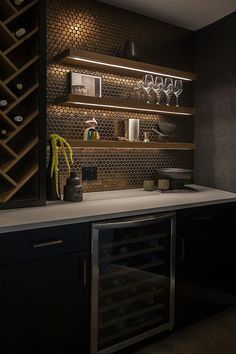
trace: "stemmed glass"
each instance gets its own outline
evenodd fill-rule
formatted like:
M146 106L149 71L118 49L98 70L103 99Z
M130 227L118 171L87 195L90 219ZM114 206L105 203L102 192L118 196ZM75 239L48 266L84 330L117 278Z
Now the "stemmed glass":
M135 96L138 100L139 101L144 101L145 103L146 99L146 91L143 86L144 84L145 83L141 80L137 83L137 87L134 87L134 98Z
M147 74L144 76L144 81L143 88L145 89L147 96L147 103L150 103L149 98L149 93L151 89L152 91L154 83L153 75Z
M174 88L173 79L171 78L166 78L164 82L164 86L163 90L165 94L167 99L166 103L169 107L170 103L170 100L173 93Z
M182 80L177 79L176 81L175 79L174 88L173 92L176 97L176 106L179 107L179 96L182 94L183 90L183 85Z
M164 82L162 77L160 76L156 76L155 81L153 88L154 92L155 90L156 96L156 104L160 104L161 94L162 90L163 92L164 86Z

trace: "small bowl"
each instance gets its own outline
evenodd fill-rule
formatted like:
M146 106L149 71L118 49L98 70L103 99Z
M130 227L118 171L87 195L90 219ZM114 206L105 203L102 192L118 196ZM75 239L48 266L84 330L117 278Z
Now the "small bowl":
M161 132L166 135L169 135L174 133L176 129L177 125L173 123L159 122L158 121L158 125Z

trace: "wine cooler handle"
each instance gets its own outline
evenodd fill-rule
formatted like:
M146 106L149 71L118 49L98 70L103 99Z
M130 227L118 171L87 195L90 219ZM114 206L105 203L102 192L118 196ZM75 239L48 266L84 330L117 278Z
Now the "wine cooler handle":
M34 249L39 248L48 247L50 246L61 245L63 244L63 240L50 240L48 241L37 241L32 243L32 246Z
M185 260L185 239L183 238L180 239L181 245L181 260L183 264Z
M167 213L169 214L158 215L154 215L146 217L138 218L134 218L115 222L107 223L103 223L105 224L100 223L97 225L95 224L94 226L99 228L100 229L120 228L135 227L144 225L148 224L157 223L165 220L170 219L175 216L175 213Z
M88 286L87 285L87 261L88 260L85 259L81 260L81 285L84 287Z

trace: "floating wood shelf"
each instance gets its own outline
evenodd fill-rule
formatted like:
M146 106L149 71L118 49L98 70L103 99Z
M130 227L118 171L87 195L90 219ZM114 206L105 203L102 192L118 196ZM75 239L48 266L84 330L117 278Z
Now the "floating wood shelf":
M133 149L147 149L170 150L191 150L195 149L195 144L193 143L188 143L166 142L150 142L146 143L139 141L141 142L114 141L102 140L92 141L88 141L69 139L68 141L73 148L98 148Z
M108 98L93 97L89 96L71 95L67 95L55 99L53 104L57 104L75 107L94 107L94 109L122 110L137 112L157 113L175 115L184 115L189 116L195 114L194 108L182 107L171 106L163 105L151 104L121 100L116 100Z
M76 65L80 66L93 68L97 69L98 68L111 72L116 72L133 76L141 76L148 73L156 75L161 75L169 77L178 78L183 80L190 81L196 80L196 74L189 72L182 71L156 65L120 58L83 50L70 48L55 56L51 61L53 63L59 63L69 65Z
M36 202L39 198L39 183L37 180L39 173L38 153L39 135L37 122L39 115L39 44L39 0L30 0L24 3L22 8L13 5L10 0L1 0L1 9L0 38L3 45L3 49L0 53L0 64L1 68L0 87L1 98L7 100L7 106L2 108L0 115L0 127L8 132L6 139L0 139L0 205L11 201L17 199L17 202L23 202L27 199ZM28 33L18 40L14 35L15 30L21 26L26 19ZM22 115L24 119L21 125L16 123L12 119L18 115ZM18 93L15 87L18 80L23 83L23 91Z

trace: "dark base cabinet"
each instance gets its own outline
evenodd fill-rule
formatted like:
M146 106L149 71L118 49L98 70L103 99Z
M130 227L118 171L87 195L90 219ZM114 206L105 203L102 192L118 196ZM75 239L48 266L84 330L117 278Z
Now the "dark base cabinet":
M236 268L236 258L234 253L236 244L236 228L234 219L236 214L236 205L233 203L224 205L196 208L178 211L177 215L176 264L176 296L175 319L176 328L182 327L188 324L192 323L218 311L236 302L236 285L234 281L233 273Z
M89 228L84 225L74 225L57 228L50 228L34 231L20 232L1 236L0 243L5 239L10 242L13 236L12 246L14 249L14 237L25 237L26 243L32 247L32 254L27 253L19 263L0 266L0 324L1 328L0 337L0 352L6 354L54 354L89 353L90 331L90 295L89 276L90 268L89 241ZM75 248L75 253L63 254L70 246ZM17 254L23 256L24 246ZM87 243L87 249L79 249L85 247ZM81 238L81 244L78 243Z

